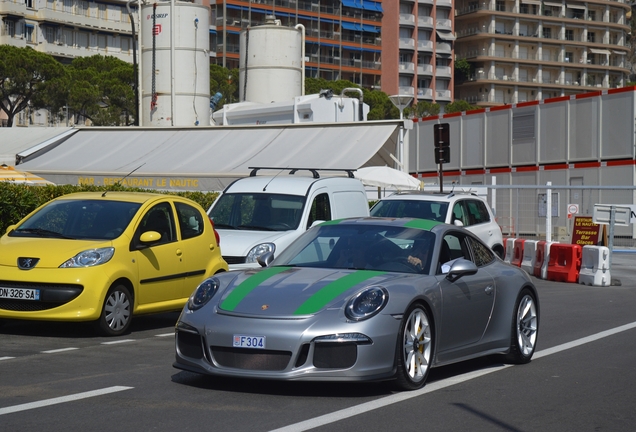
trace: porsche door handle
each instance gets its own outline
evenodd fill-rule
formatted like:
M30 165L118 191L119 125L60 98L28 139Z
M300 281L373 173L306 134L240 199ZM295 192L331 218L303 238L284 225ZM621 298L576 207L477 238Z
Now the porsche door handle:
M494 289L495 288L491 285L488 286L484 289L486 290L484 290L487 295L491 295L493 293Z

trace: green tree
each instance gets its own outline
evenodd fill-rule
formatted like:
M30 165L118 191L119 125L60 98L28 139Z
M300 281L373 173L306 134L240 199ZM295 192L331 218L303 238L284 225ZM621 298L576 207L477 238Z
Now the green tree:
M72 83L68 95L68 105L73 112L91 120L95 126L111 126L123 124L128 125L134 121L134 114L137 107L134 92L134 85L135 79L133 65L111 56L94 55L89 57L76 57L68 67Z
M445 106L445 113L451 113L468 111L478 109L478 107L471 105L465 100L457 100L451 103L450 103Z
M222 97L217 105L215 109L218 110L222 108L225 103L235 103L239 102L239 69L228 69L219 65L212 64L210 67L210 92L212 97L217 92L221 93Z
M30 107L35 110L43 108L51 109L55 113L64 103L64 98L68 84L67 72L64 67L51 56L34 50L30 47L20 48L9 45L0 45L0 109L5 112L8 118L8 126L12 126L16 114Z
M461 58L456 60L454 65L455 79L455 84L460 84L469 79L472 75L472 71L473 67L465 58Z
M419 101L414 105L404 110L405 117L412 118L420 118L434 116L440 114L440 105L429 101Z

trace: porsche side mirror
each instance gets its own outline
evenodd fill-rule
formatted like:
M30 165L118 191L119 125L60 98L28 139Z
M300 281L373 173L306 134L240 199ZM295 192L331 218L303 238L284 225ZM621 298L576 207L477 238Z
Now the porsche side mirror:
M450 282L454 282L464 276L469 275L473 275L477 273L478 269L476 265L471 261L464 259L457 259L452 265L446 277Z

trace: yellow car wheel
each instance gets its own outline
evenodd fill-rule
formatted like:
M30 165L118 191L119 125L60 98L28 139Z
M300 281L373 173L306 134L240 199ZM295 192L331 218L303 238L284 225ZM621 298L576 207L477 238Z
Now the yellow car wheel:
M125 333L128 329L132 319L133 299L127 287L123 285L116 285L110 288L103 304L101 315L97 322L97 328L100 333L106 336L116 336Z

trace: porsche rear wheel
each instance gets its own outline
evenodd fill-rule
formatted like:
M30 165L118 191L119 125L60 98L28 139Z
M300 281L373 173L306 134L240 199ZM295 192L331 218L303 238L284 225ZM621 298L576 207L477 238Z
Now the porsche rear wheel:
M428 312L422 305L416 304L410 308L404 316L400 330L396 355L397 370L396 377L396 384L399 389L404 390L414 390L423 387L429 372L433 349L433 336L430 318Z
M105 298L100 317L97 322L97 328L100 333L106 336L115 336L120 335L126 332L130 325L132 317L132 297L127 287L123 285L115 285L109 289L108 293Z
M506 362L514 364L524 364L529 362L534 353L536 347L539 319L536 300L534 294L528 289L524 289L520 293L515 306L512 322L512 330L510 351L506 358Z

